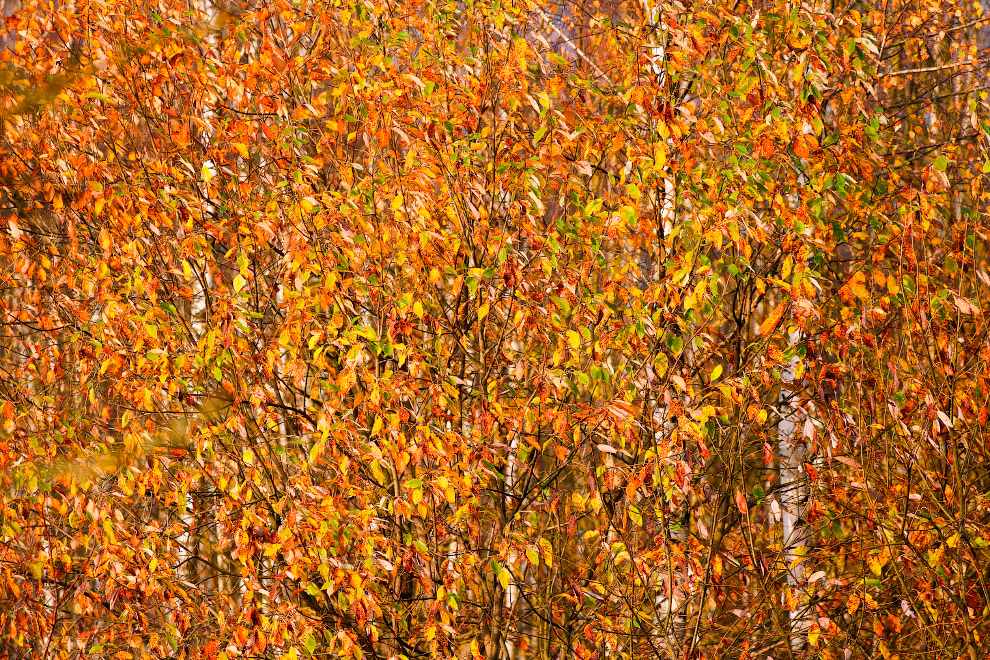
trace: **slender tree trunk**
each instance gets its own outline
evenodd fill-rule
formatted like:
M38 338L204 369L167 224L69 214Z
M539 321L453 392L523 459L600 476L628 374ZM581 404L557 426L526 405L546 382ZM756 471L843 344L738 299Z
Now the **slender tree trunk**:
M780 472L782 547L786 573L787 588L792 597L784 600L789 610L790 626L790 647L795 650L803 648L811 622L810 609L806 602L804 586L805 571L802 559L807 550L807 533L802 518L801 509L805 498L800 471L804 460L805 446L800 432L804 414L795 404L792 391L782 386L778 402L778 408L780 413L778 449ZM787 385L795 379L796 356L786 366L782 375L783 384ZM802 339L800 331L791 334L790 342L793 346Z

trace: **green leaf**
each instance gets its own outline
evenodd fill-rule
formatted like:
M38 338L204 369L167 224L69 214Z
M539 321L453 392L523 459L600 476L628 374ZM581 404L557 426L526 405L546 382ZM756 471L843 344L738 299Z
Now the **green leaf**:
M627 205L622 207L619 212L621 218L630 226L636 226L638 215L636 211L633 207Z
M314 463L316 459L321 452L323 448L323 441L317 441L311 448L309 454L309 459L310 463Z
M90 92L85 94L85 98L90 99L95 99L103 101L109 103L113 103L112 100L103 94L98 92Z

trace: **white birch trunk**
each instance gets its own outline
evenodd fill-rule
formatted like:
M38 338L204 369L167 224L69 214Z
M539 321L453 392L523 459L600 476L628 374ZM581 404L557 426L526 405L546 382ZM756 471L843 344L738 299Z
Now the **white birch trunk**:
M660 641L672 656L680 655L679 650L686 640L687 618L684 601L691 596L688 592L689 574L672 569L666 574L671 583L667 585L670 592L669 598L662 593L656 597L657 614L663 618L658 627L662 630ZM676 202L676 188L669 167L665 167L664 187L663 196L658 202L662 235L658 237L658 258L653 266L654 270L662 269L666 250L660 252L663 243L673 232L676 222L675 206ZM666 83L666 72L664 67L665 49L662 43L648 44L650 55L650 67L661 89ZM678 516L679 529L670 531L670 539L682 544L688 540L690 524L689 510L685 501L683 515ZM662 27L660 23L660 6L653 0L644 0L644 7L649 25L657 36ZM657 435L671 434L677 426L669 420L669 406L658 406L658 413L661 418ZM676 591L679 586L683 592L683 597L678 597ZM685 352L692 350L690 346L685 346ZM684 459L679 454L676 459Z
M793 592L797 605L795 610L790 612L790 647L796 650L802 648L811 623L811 619L805 601L805 569L802 560L807 550L807 533L801 519L801 509L804 500L801 473L805 450L801 434L803 415L801 409L791 403L792 391L782 386L778 402L778 407L781 418L778 424L778 453L780 464L780 483L782 550L785 563L787 586ZM787 365L782 375L782 380L785 385L793 382L798 358L794 357ZM801 339L801 333L797 331L791 334L790 343L795 346Z

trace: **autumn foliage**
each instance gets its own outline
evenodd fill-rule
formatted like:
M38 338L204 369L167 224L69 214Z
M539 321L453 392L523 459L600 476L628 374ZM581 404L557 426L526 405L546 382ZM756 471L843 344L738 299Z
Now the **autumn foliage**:
M2 660L306 658L516 660L985 658L990 650L990 512L988 204L988 34L980 4L952 0L561 2L525 0L250 0L216 5L190 0L7 0L0 49L0 654Z

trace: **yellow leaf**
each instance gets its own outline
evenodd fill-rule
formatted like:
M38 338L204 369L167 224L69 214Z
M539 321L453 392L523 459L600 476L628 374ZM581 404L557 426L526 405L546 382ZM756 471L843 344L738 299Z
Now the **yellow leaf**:
M202 178L205 183L209 183L211 180L213 175L210 167L205 163L202 168L201 173Z
M573 349L577 349L580 342L580 338L577 332L573 330L567 330L566 334L568 342Z
M235 292L240 292L244 287L246 283L245 278L239 274L234 277L233 283L233 287Z
M939 547L928 552L928 562L929 566L934 568L939 564L944 551L945 545L940 545Z
M502 568L499 574L499 579L500 583L505 590L508 586L511 575L508 569Z
M404 201L403 196L400 194L395 196L391 202L390 207L393 212L397 210L402 206Z
M793 265L793 258L791 255L787 255L782 266L781 271L781 280L787 280L791 272Z
M760 326L760 334L765 337L770 335L776 328L787 308L787 303L782 303L776 307Z
M865 285L866 279L864 272L857 272L850 280L848 285L853 294L858 298L865 300L868 296L868 292Z
M552 567L553 561L552 548L552 544L548 541L544 539L539 539L539 543L541 551L543 562L548 568Z
M417 301L413 304L413 312L419 319L423 319L424 311L421 302Z
M805 63L803 60L798 62L793 71L793 78L795 83L802 83ZM797 153L797 148L795 145L795 153Z
M486 302L478 308L478 317L479 321L483 320L487 316L489 312L490 306L488 302Z
M880 576L882 571L882 566L878 555L870 555L867 560L869 568L876 576Z
M248 152L247 145L237 142L239 143L233 143L232 145L237 151L242 158L247 159L248 157Z
M808 642L809 646L813 647L817 646L818 641L820 637L820 629L818 624L813 624L811 629L809 631L808 638Z
M958 545L960 535L959 533L955 533L945 542L949 547L955 549Z
M718 379L721 375L723 370L722 365L716 365L712 371L710 377L710 381L713 382Z

